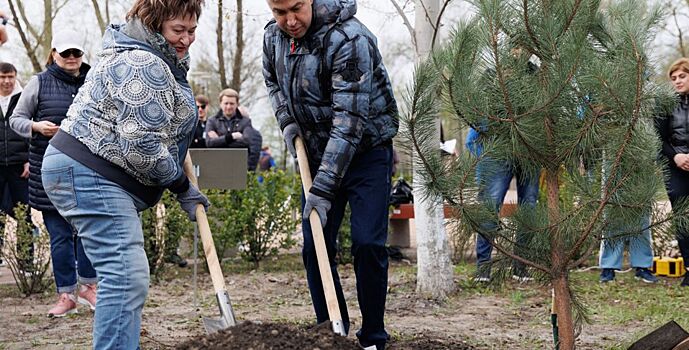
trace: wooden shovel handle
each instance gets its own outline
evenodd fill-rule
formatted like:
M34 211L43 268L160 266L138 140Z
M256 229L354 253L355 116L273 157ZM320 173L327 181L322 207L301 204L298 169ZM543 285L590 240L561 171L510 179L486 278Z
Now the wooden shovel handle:
M211 278L216 294L226 290L223 276L210 229L205 209L202 204L198 204L196 208L196 219L208 266ZM192 160L189 153L187 153L183 166L184 171L191 183L198 187L198 182L194 172Z
M309 219L318 262L319 269L330 320L333 321L342 321L333 279L328 255L324 238L323 230L319 216L313 209L309 215ZM300 137L296 137L294 141L300 173L302 183L305 196L309 196L309 191L312 186L312 182L308 159L303 141Z

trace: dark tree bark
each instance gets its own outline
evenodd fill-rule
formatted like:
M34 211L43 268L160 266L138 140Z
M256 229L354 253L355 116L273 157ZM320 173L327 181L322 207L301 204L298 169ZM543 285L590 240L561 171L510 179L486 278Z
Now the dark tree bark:
M218 61L218 71L220 78L221 89L225 89L228 87L227 78L225 67L224 49L223 38L223 22L224 18L223 13L223 0L218 0L218 14L216 32L216 46Z
M236 47L233 58L232 77L231 87L238 92L241 92L242 75L243 54L245 44L243 36L243 7L242 0L236 0L237 7L236 30Z

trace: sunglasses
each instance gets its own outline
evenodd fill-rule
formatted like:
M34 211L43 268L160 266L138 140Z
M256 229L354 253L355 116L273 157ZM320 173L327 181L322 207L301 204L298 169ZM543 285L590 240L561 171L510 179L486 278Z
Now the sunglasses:
M76 49L68 49L66 50L58 53L63 58L67 58L71 56L76 57L74 58L79 58L83 56L84 52L80 50Z
M202 105L198 105L196 106L200 109L204 109L208 106L204 104L200 104Z

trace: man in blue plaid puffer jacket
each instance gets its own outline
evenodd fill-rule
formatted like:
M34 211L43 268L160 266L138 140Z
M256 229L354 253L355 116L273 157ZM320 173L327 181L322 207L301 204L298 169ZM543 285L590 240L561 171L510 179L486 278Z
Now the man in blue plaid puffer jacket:
M398 129L397 108L391 85L373 34L355 18L356 0L267 0L274 18L266 27L263 50L263 73L273 108L289 149L294 157L293 139L300 135L305 142L314 185L303 201L305 217L303 221L304 244L303 257L318 322L329 320L308 218L311 209L315 209L321 218L345 329L349 328L348 315L334 260L337 234L348 201L351 208L352 245L359 303L363 320L361 329L357 334L361 345L383 349L388 338L383 322L386 296L388 257L385 248L392 162L392 140Z

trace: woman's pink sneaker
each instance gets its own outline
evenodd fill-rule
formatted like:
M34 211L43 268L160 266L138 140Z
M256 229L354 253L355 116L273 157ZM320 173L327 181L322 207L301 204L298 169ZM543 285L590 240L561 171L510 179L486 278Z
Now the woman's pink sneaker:
M62 293L59 295L59 299L56 305L51 308L48 312L48 317L63 317L68 314L77 313L76 299L72 293Z
M97 289L96 284L87 284L85 285L81 285L78 293L77 294L77 301L81 304L89 306L91 310L95 310L96 306L97 294Z

